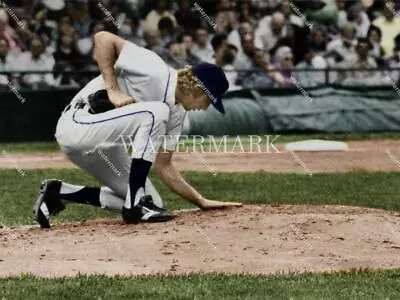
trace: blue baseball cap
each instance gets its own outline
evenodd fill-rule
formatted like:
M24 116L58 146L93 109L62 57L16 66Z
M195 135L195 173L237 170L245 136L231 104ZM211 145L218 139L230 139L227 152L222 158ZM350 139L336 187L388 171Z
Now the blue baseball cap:
M222 68L214 64L206 63L201 63L194 66L192 70L193 75L197 78L199 85L208 97L213 106L220 112L224 115L225 111L222 102L222 98L229 87L229 83Z

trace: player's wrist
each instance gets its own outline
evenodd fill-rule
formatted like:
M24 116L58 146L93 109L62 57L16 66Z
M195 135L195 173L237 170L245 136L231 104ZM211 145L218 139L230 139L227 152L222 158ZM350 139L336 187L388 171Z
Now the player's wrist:
M204 209L208 206L207 205L208 200L202 196L199 196L197 199L197 205L199 208Z
M119 92L120 90L118 86L114 85L108 85L110 86L106 86L106 89L108 93Z

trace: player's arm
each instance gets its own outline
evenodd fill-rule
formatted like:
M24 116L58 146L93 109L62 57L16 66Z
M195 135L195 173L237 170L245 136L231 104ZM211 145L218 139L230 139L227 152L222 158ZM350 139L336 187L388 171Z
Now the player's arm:
M185 180L179 171L177 170L172 162L173 151L164 150L158 153L154 167L157 174L170 189L183 198L188 201L194 204L204 210L209 209L221 208L231 206L241 206L241 203L227 202L216 201L207 199L200 194L197 190L188 183Z
M117 79L114 68L114 65L118 57L121 52L124 45L125 40L109 32L102 31L95 34L94 39L95 48L94 48L96 60L105 84L110 101L117 107L120 107L134 102L132 97L120 91L117 81Z

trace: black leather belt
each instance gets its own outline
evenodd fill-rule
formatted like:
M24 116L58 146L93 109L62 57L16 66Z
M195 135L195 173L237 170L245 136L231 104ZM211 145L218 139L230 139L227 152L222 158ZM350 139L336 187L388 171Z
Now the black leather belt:
M88 104L84 102L76 102L73 106L73 108L77 109L81 109L85 107ZM65 113L71 109L72 107L71 103L70 105L69 103L65 108L63 112L64 113Z

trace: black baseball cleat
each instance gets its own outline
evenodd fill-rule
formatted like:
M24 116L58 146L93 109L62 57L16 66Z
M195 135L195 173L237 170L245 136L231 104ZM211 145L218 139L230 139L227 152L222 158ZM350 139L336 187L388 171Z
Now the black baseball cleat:
M123 207L122 214L123 220L128 224L136 224L140 222L142 214L142 210L140 205L136 205L130 209Z
M151 195L146 195L141 197L137 205L130 209L123 208L122 216L125 222L129 224L135 224L141 222L139 221L146 222L163 222L171 220L176 217L172 213L165 209L161 208L154 204L153 200Z
M60 212L65 209L65 205L61 201L59 196L62 182L59 180L44 180L41 184L40 189L40 193L38 199L37 199L33 208L33 212L35 216L36 221L39 223L41 228L50 228L50 216L56 215Z

